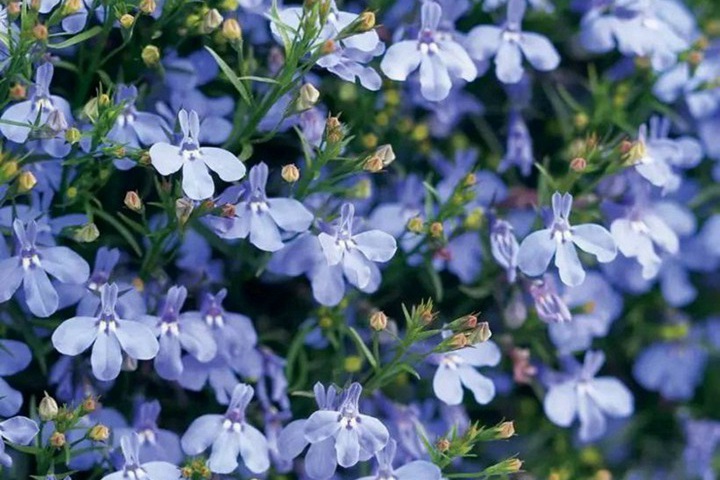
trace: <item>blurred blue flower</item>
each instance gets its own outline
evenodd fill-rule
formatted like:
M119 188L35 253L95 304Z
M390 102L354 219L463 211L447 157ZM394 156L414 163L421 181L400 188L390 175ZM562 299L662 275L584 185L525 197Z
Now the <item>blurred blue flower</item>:
M102 480L146 479L151 480L180 480L181 476L180 468L168 462L162 461L155 461L143 463L139 460L140 443L139 436L135 433L122 437L121 446L124 459L124 465L121 470L103 477Z

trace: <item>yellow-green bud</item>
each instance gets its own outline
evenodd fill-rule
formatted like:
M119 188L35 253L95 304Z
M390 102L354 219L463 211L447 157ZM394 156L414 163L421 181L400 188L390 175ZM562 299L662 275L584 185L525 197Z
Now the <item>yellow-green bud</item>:
M122 27L126 29L130 29L133 25L135 21L135 17L133 15L129 14L125 14L120 17L119 21Z
M155 12L156 8L157 8L156 1L154 0L142 0L140 3L139 8L142 13L149 15Z
M66 443L66 438L64 434L57 431L55 431L51 436L49 440L49 444L53 447L57 449L59 449L63 447Z
M320 93L315 86L309 83L305 83L300 89L299 95L296 106L298 111L302 111L307 110L311 108L316 104L320 97Z
M294 183L298 181L300 177L300 172L298 167L294 164L288 164L283 166L281 172L281 176L283 180L289 183Z
M175 203L175 209L176 217L181 225L185 224L191 215L194 208L192 201L186 198L178 198Z
M20 175L18 179L18 188L20 193L24 193L30 191L37 184L37 180L33 173L29 171L23 171Z
M46 26L42 24L38 24L33 27L32 32L34 38L40 41L46 41L48 37L48 30Z
M157 46L151 45L147 45L142 49L141 57L146 66L151 67L157 66L161 58L160 51Z
M18 165L16 161L10 161L8 162L4 162L0 168L0 177L5 179L9 178L13 176L17 173L18 169Z
M73 14L79 11L82 5L82 0L66 0L66 1L63 7L62 13L66 16Z
M378 310L373 313L370 317L369 322L372 329L376 331L381 331L386 329L388 322L388 318L383 311Z
M430 235L435 238L439 238L442 237L444 230L443 224L439 222L434 222L430 225L429 229Z
M98 442L102 442L107 440L110 435L110 431L108 427L102 424L99 424L92 427L89 432L88 435L91 440Z
M241 27L239 23L236 19L232 18L227 18L223 23L222 27L222 31L223 37L230 41L239 41L242 37L242 31Z
M344 362L344 370L349 373L355 373L359 371L362 367L363 362L362 357L355 355L350 355L345 357Z
M222 24L223 20L222 16L217 9L213 8L208 11L203 17L202 28L203 33L210 33L216 29Z
M442 438L438 440L436 444L436 448L442 453L447 451L450 449L451 445L450 441L446 438Z
M51 421L55 419L58 413L59 409L57 402L45 392L45 395L40 402L38 408L38 413L42 421Z
M495 438L502 439L506 439L512 437L515 433L514 423L512 421L508 421L502 423L496 427L497 437Z
M82 136L80 131L76 128L74 127L70 127L72 128L67 129L65 133L65 138L68 143L73 144L79 142Z
M413 217L408 221L407 225L407 229L412 232L417 234L422 233L422 232L424 228L424 224L423 220L419 217Z
M74 239L79 242L85 243L89 243L95 241L99 237L100 233L97 226L91 222L84 225L76 231L74 235Z
M359 21L359 26L361 31L368 31L374 28L376 22L375 13L368 11L364 11L366 12L361 13L358 19Z

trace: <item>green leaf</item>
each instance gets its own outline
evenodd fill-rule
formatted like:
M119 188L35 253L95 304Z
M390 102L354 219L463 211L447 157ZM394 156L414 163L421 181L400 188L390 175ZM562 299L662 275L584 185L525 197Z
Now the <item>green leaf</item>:
M55 44L48 43L48 48L63 49L83 42L99 34L102 30L102 26L95 26L66 40Z
M372 367L376 370L378 369L378 365L377 360L365 344L357 331L352 327L348 327L349 332L350 330L351 335L357 346L359 351L365 356Z
M222 71L227 77L230 82L236 89L245 102L249 105L252 104L252 99L247 89L240 79L226 62L215 52L211 48L206 46L205 47L213 57Z

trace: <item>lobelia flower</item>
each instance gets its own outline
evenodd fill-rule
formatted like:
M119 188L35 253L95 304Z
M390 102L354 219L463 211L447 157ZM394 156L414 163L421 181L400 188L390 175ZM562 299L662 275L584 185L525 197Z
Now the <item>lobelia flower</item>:
M186 316L179 313L187 297L187 289L183 286L173 286L169 290L158 316L144 315L139 320L149 327L159 339L159 350L154 359L154 365L159 376L167 380L178 380L183 372L183 365L181 357L181 350L185 349L200 362L207 362L213 359L217 352L217 346L211 332L206 323L192 316Z
M543 278L532 281L528 289L530 294L534 301L535 307L539 318L544 321L550 323L563 323L572 321L572 315L565 301L559 293L552 275L544 275Z
M229 474L238 468L238 455L242 456L245 465L252 473L262 473L270 467L268 442L261 432L247 422L245 415L246 409L254 393L253 387L242 383L235 386L229 406L225 415L211 414L202 416L193 421L181 440L182 447L187 455L198 455L212 446L212 450L208 462L208 466L214 473Z
M498 264L506 270L507 279L509 283L514 283L517 275L517 268L519 245L514 233L514 229L510 223L501 219L494 219L490 231L490 238L491 250L493 257Z
M116 311L118 288L115 283L104 285L101 289L101 308L98 317L80 316L74 317L61 323L52 335L52 344L61 353L72 356L78 355L92 346L91 362L93 373L98 379L106 381L113 380L119 375L123 359L122 351L131 358L137 360L150 360L158 354L159 346L151 329L139 322L118 318Z
M717 448L720 443L720 422L713 420L701 420L685 419L683 427L685 432L686 441L686 445L683 452L683 458L687 474L692 478L700 478L703 480L714 480L716 476L714 465L714 460Z
M39 429L35 421L23 416L17 416L0 422L0 466L4 466L8 468L12 467L12 459L5 451L5 443L3 440L20 445L28 445L38 433Z
M212 170L217 173L222 180L229 182L239 180L245 175L246 167L236 156L226 150L215 147L201 147L199 143L200 124L197 112L191 111L189 115L185 109L179 111L178 117L183 136L179 146L172 145L164 142L155 143L149 150L152 164L160 174L166 176L176 172L182 168L183 172L182 188L185 194L192 200L203 200L213 196L215 189L213 181L208 169Z
M8 139L16 143L23 143L27 140L36 121L39 127L45 126L54 112L60 112L67 122L72 122L72 117L70 105L66 100L58 96L50 94L49 89L53 76L54 68L51 63L45 63L37 68L35 81L30 90L29 99L14 104L7 108L0 118L0 133ZM5 121L17 123L15 124L4 123Z
M527 126L521 114L517 109L513 109L510 113L509 118L508 134L506 152L498 168L498 172L504 172L512 166L517 166L524 177L529 176L535 162L533 154L533 143Z
M462 403L464 395L463 386L472 392L477 403L483 405L488 403L495 397L495 386L493 381L479 373L476 368L486 366L495 366L500 362L501 353L497 345L490 340L448 352L432 355L428 360L439 366L433 377L433 389L435 394L440 400L449 405L458 405ZM443 332L443 336L449 336L449 332Z
M421 27L416 40L405 40L397 42L388 48L381 63L381 69L390 78L397 81L405 81L409 75L419 67L420 75L421 93L428 101L439 101L445 99L449 94L452 87L452 80L460 79L470 82L477 77L477 69L464 47L447 34L438 30L442 15L442 7L435 1L424 1L421 8Z
M17 218L13 223L13 227L17 241L17 255L0 261L0 269L3 273L3 281L0 285L0 303L8 301L22 284L26 303L33 314L40 317L48 317L57 310L59 303L58 293L48 277L48 273L61 282L66 283L81 284L89 278L89 267L84 259L67 247L56 246L48 247L41 247L36 244L38 229L36 222L32 220L25 225Z
M555 424L562 427L569 427L577 416L580 422L579 439L585 442L596 440L606 432L606 417L621 418L630 416L634 409L633 396L627 387L614 377L596 377L605 360L605 355L598 351L589 351L585 353L584 365L580 365L572 358L568 358L569 372L549 384L547 393L543 402L546 415Z
M232 239L249 237L252 244L264 251L274 252L283 248L283 244L280 229L287 232L300 233L306 231L312 223L314 216L300 201L290 198L267 198L266 187L269 172L266 164L262 162L251 168L248 180L243 186L239 196L235 196L230 202L239 200L234 209L234 214L233 218L221 217L215 217L210 220L211 224L222 238Z
M467 38L468 52L473 59L484 62L494 57L496 77L502 82L511 84L519 82L523 78L524 69L522 64L523 56L536 69L542 71L550 71L556 69L560 62L560 57L557 51L550 41L544 36L534 33L522 31L521 26L526 8L526 0L509 0L507 6L507 18L505 24L501 27L486 25L477 26L469 32Z
M302 445L300 452L308 442L312 444L305 458L306 473L313 479L322 480L332 477L338 465L347 468L354 466L361 460L366 460L386 446L389 439L389 431L378 419L368 415L361 414L359 408L359 399L363 389L360 384L354 383L349 386L336 410L324 409L318 410L309 417L302 426L302 432L296 427L292 430L291 451L298 451L297 446ZM328 395L325 401L331 400L333 395Z
M356 479L359 480L386 480L390 479L399 480L440 480L442 476L440 468L431 462L420 460L410 462L397 469L393 468L392 464L395 454L397 445L395 439L390 439L385 448L376 454L376 458L378 465L377 473L373 476L367 476Z
M156 400L143 402L137 405L132 428L118 428L114 429L113 439L117 440L137 433L138 439L138 460L143 463L151 461L164 461L179 465L183 458L179 436L172 431L159 428L157 423L161 410L160 403Z
M0 416L7 417L14 415L20 410L23 401L22 394L13 388L1 377L13 375L25 369L30 363L32 359L32 353L26 344L18 341L6 339L0 339Z
M150 145L167 139L166 124L162 117L155 114L138 111L135 105L138 93L136 86L128 86L119 84L115 94L115 104L123 106L117 117L113 126L107 135L108 139L129 147L138 148L142 145Z
M602 226L595 224L586 224L571 226L569 220L573 198L569 193L562 195L556 191L552 197L552 209L553 217L548 228L531 233L522 241L518 254L518 266L523 273L530 276L539 276L545 272L554 256L561 280L568 286L576 286L582 283L585 277L585 272L575 250L576 246L582 250L595 256L599 262L604 263L612 261L617 256L617 247L610 233Z
M162 461L157 461L142 463L139 459L140 442L139 437L135 432L131 434L123 437L120 442L124 460L124 466L120 471L104 476L102 480L118 480L141 479L146 480L181 480L181 473L178 467L170 463Z

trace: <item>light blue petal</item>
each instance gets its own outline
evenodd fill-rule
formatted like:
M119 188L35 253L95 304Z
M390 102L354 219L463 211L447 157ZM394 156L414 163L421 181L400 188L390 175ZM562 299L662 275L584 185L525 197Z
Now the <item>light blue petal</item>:
M0 261L0 269L3 273L3 280L0 284L0 303L7 301L14 295L22 282L24 275L24 271L20 263L19 257L11 257Z
M261 211L257 213L253 212L250 217L250 242L258 248L264 251L273 252L277 251L283 248L284 246L277 226L269 214Z
M59 302L58 294L50 281L46 272L38 267L31 267L24 271L23 286L25 295L25 299L31 312L37 316L45 318L51 315L57 310Z
M610 377L600 377L592 380L591 384L591 388L588 392L589 395L603 412L612 417L626 417L631 415L634 410L634 401L633 396L629 389L617 379Z
M400 81L405 81L410 74L418 68L422 59L422 55L419 51L419 45L417 41L408 41L410 40L396 43L388 48L382 61L380 67L387 77L393 80Z
M443 62L441 58L435 54L428 54L423 56L420 65L420 74L421 92L424 98L431 101L439 101L445 99L448 95L452 86L447 66Z
M556 69L560 62L560 57L557 51L550 41L545 37L539 34L523 32L521 35L520 46L524 55L533 67L541 71L550 71Z
M222 429L213 444L212 452L208 461L208 466L213 472L217 473L228 474L233 472L238 466L237 458L240 452L240 443L239 434L235 432L226 429Z
M320 442L313 443L308 450L305 459L305 471L309 477L315 480L326 480L332 477L336 471L337 465L335 445L335 440L332 436Z
M290 422L280 433L277 440L277 446L278 454L282 459L291 460L299 456L308 444L308 442L305 438L304 434L304 430L306 419L301 419Z
M117 328L115 333L122 348L130 357L140 360L148 360L153 358L158 354L159 347L158 343L151 329L141 322L126 320L116 320Z
M495 397L495 385L490 379L482 375L472 367L465 366L458 369L459 374L462 384L467 388L472 391L477 403L483 405L488 403Z
M321 410L312 414L308 419L304 426L304 432L305 438L308 442L313 443L320 442L334 435L340 428L340 423L338 420L338 413L333 411Z
M557 242L552 238L550 229L544 229L532 233L523 240L519 248L518 255L518 266L522 272L529 276L538 276L545 273L557 247Z
M502 82L508 84L518 83L522 78L524 71L522 64L522 57L520 48L515 42L503 41L500 45L494 61L496 66L496 77Z
M309 228L314 218L313 214L298 200L287 198L272 198L267 201L269 208L268 213L279 227L285 231L296 232L304 232Z
M91 362L93 373L99 380L107 381L114 380L120 373L122 362L122 356L120 344L115 336L107 333L100 333L97 337L92 349Z
M263 434L254 427L245 422L240 433L240 453L244 462L246 467L252 472L257 474L267 471L270 466L269 448L267 440Z
M223 180L227 182L236 181L244 177L246 172L246 167L235 155L228 151L220 148L210 147L202 147L202 159L208 167L216 173Z
M576 286L583 283L585 276L585 272L579 259L573 242L566 241L558 244L555 260L555 265L557 266L561 280L568 286Z
M556 385L550 386L544 399L543 404L545 412L550 421L559 426L564 427L569 427L572 423L577 413L577 403L576 384L573 382L566 382Z
M88 264L82 257L67 247L49 247L41 250L39 255L41 267L48 273L64 283L79 284L84 283L88 278L90 273Z
M187 455L194 456L198 455L210 447L218 436L223 427L224 416L220 415L203 415L194 420L181 439L181 445L183 450Z
M192 200L203 200L211 197L214 193L214 183L206 165L202 160L197 159L185 161L182 166L183 174L182 185L184 193Z
M594 224L584 224L575 226L571 228L572 240L575 245L586 252L596 256L598 261L602 263L613 261L617 254L617 247L611 234L604 227Z
M358 248L368 260L375 262L387 262L393 257L397 249L397 242L391 235L379 230L371 230L354 235L353 239L356 243Z
M152 164L161 175L166 176L170 175L178 171L183 165L183 158L180 153L180 148L164 142L154 144L150 149L149 152Z
M434 375L433 382L433 389L435 394L440 400L449 405L458 405L462 403L463 395L462 386L459 373L456 369L451 369L445 366L440 365Z
M79 316L67 320L59 325L52 335L52 343L56 350L63 354L73 356L78 355L88 349L95 340L98 334L98 320L93 317L87 317Z
M17 416L0 422L0 428L1 436L11 442L21 445L28 445L37 434L39 430L38 426L35 421L23 416Z

